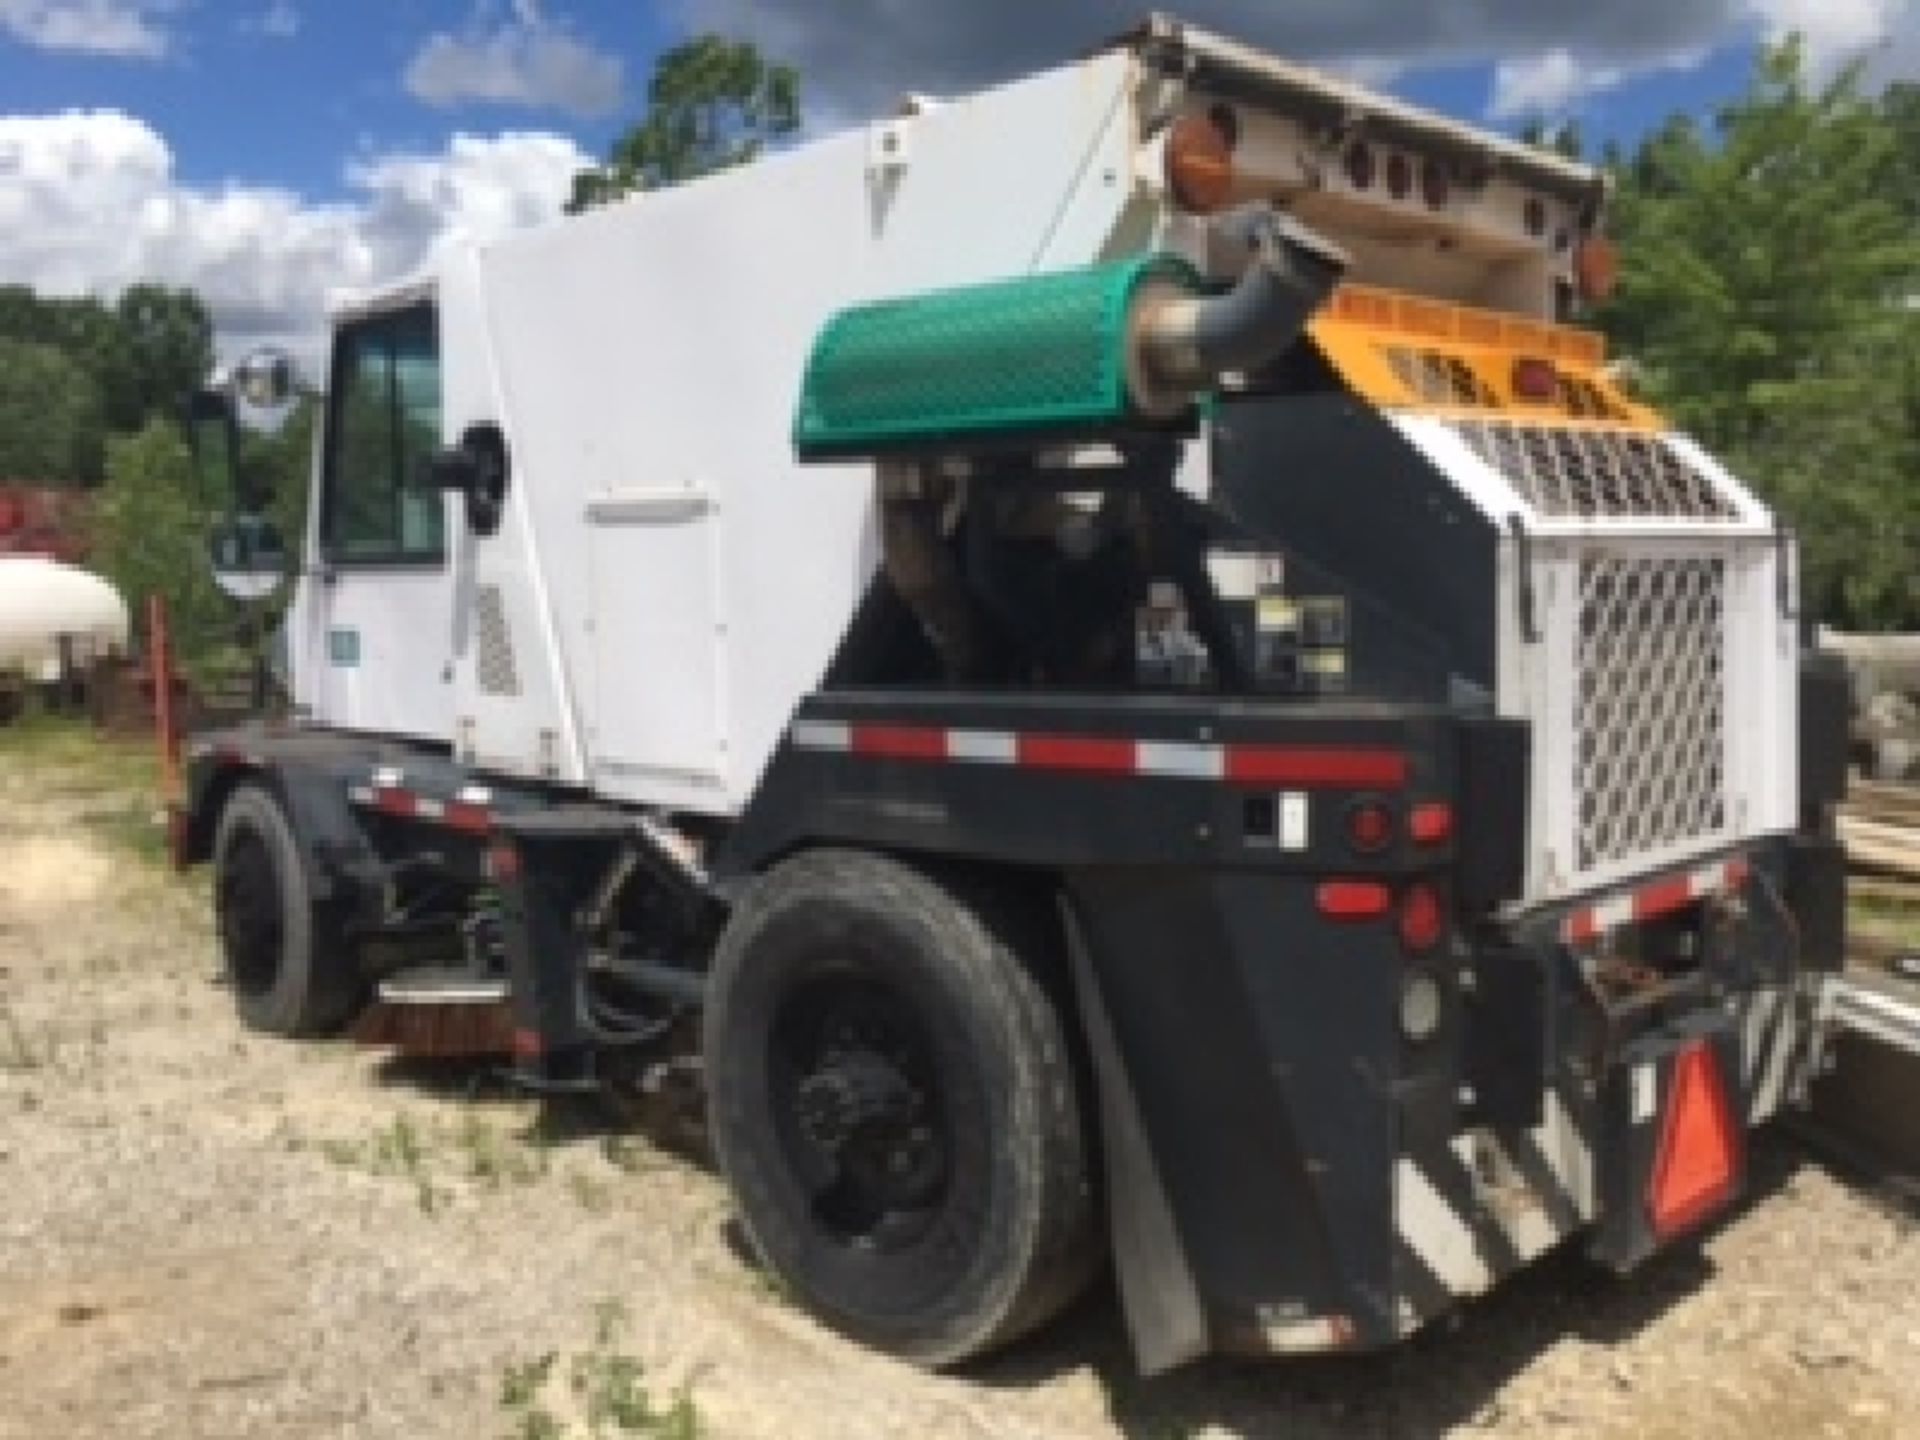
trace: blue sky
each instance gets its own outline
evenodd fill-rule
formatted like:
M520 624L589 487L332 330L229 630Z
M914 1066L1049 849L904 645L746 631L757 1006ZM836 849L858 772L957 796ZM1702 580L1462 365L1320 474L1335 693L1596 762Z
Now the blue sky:
M466 99L429 104L407 88L408 67L436 35L478 34L507 19L503 10L455 0L224 1L155 15L167 48L157 57L49 49L0 37L0 108L15 115L98 108L120 109L146 120L169 141L180 181L209 186L233 180L288 186L319 200L343 194L346 159L353 155L436 150L448 134L535 126L571 135L589 152L599 153L638 106L652 59L684 31L679 19L657 4L594 0L542 7L543 20L580 46L619 64L624 105L598 113L570 113L554 105ZM1733 33L1691 70L1655 70L1567 106L1590 136L1630 141L1677 109L1704 111L1738 91L1750 68L1756 35ZM1414 68L1391 78L1389 87L1409 98L1475 121L1487 120L1495 66L1483 61ZM902 74L899 88L914 88L914 78Z
M209 298L224 335L237 341L309 334L329 289L378 282L422 263L447 236L532 222L555 213L573 175L640 110L653 57L681 36L703 29L748 36L801 67L816 127L868 116L904 89L946 94L1056 62L1132 25L1145 7L1132 0L494 0L0 0L0 280L57 292L111 292L140 277L193 285ZM1451 0L1183 0L1187 18L1294 57L1331 66L1470 121L1514 127L1530 115L1577 118L1590 141L1631 141L1678 109L1705 113L1741 89L1762 40L1803 30L1818 66L1868 54L1877 80L1920 75L1920 0Z

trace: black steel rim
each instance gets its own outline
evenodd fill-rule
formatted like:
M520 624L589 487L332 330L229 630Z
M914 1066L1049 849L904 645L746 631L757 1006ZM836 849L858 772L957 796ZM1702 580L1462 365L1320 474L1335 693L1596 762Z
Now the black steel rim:
M274 859L265 839L251 828L240 828L231 839L220 874L217 895L220 932L232 982L238 991L254 998L269 992L277 981L284 938L281 889Z
M882 1253L902 1251L921 1241L937 1221L950 1195L952 1145L935 1054L919 1016L893 986L849 968L817 974L789 990L776 1008L770 1053L770 1100L783 1151L815 1227L844 1247Z

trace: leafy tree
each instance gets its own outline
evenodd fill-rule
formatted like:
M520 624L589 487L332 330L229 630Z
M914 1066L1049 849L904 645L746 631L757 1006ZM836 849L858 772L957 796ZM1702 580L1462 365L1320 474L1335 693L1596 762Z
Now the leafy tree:
M1920 224L1920 83L1908 82L1891 87L1882 99L1883 109L1898 138L1898 201L1911 219Z
M1807 83L1797 43L1766 54L1748 95L1723 111L1710 134L1678 119L1647 140L1622 174L1615 224L1625 251L1621 290L1602 320L1676 420L1723 454L1798 526L1806 543L1810 599L1827 618L1852 625L1920 621L1920 592L1912 575L1920 536L1920 447L1913 429L1920 396L1920 315L1908 302L1920 289L1920 232L1901 205L1901 135L1885 109L1861 92L1854 72L1821 87Z
M1578 121L1570 119L1553 124L1537 119L1528 122L1522 127L1519 136L1522 143L1577 161L1584 158L1586 149L1584 136Z
M796 133L800 125L800 83L793 67L768 62L752 43L703 34L661 55L651 80L646 117L613 145L607 165L577 174L567 212L576 214L637 191L665 188L755 160L769 146Z
M187 393L204 382L213 364L212 326L204 305L192 291L140 283L129 288L111 308L95 297L49 298L18 285L0 287L0 339L53 348L84 375L90 408L108 431L125 434L137 431L153 413L176 415ZM97 439L85 451L78 473L58 476L91 482L99 480L103 453Z
M152 284L135 284L122 293L112 313L119 333L106 365L107 419L116 431L138 430L153 413L176 414L187 395L205 382L213 366L213 326L203 303L193 291Z
M88 373L64 352L49 344L0 337L0 478L67 486L91 483L100 477L104 442L100 392Z
M216 586L207 557L208 517L186 443L176 425L156 416L135 435L109 441L105 480L94 509L91 561L139 613L154 593L166 598L172 639L180 656L190 662L231 641L235 624L235 608Z

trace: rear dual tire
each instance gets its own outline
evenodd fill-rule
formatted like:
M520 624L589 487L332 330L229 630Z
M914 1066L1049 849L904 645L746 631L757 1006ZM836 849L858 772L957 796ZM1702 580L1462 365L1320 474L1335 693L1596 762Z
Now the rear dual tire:
M792 1297L851 1338L926 1366L951 1366L1010 1342L1048 1319L1082 1291L1101 1258L1091 1130L1085 1122L1066 1025L1031 963L1038 926L881 856L823 850L789 860L758 882L735 912L716 954L705 1024L710 1124L716 1151L755 1251Z

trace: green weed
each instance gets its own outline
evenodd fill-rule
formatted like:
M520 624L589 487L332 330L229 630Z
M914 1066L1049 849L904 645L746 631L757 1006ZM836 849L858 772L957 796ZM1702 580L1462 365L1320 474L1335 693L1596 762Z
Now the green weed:
M702 1421L692 1395L683 1387L662 1407L646 1390L642 1363L619 1348L627 1326L627 1311L617 1300L596 1305L592 1348L571 1358L565 1368L565 1387L558 1385L556 1355L551 1352L535 1359L508 1365L502 1375L500 1404L511 1420L507 1440L606 1440L620 1436L636 1436L648 1440L700 1440Z

